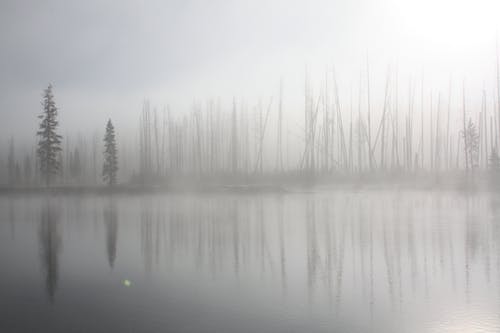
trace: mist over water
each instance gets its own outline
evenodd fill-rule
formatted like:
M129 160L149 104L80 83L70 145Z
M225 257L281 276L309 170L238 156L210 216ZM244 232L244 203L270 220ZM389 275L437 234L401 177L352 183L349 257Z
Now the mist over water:
M3 268L0 283L2 318L0 330L12 332L36 330L62 332L74 330L100 332L119 331L166 332L325 332L338 331L361 332L450 332L457 328L491 332L499 330L500 263L499 240L500 197L495 193L458 194L453 192L383 191L351 191L300 192L283 194L207 194L187 195L179 194L128 196L17 196L0 198L0 264Z
M28 1L1 0L0 9L0 332L165 332L180 333L331 332L388 333L457 332L500 332L500 25L498 0L263 0L241 1L214 0Z

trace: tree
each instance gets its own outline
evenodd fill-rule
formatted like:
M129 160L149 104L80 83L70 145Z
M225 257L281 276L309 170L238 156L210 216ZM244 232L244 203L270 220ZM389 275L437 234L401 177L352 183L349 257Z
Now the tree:
M104 155L103 174L103 180L110 186L116 184L117 173L118 169L117 150L116 145L114 128L112 124L111 120L108 120L104 139L105 145Z
M476 126L469 117L468 123L464 131L461 132L462 136L464 140L465 149L465 155L466 167L473 169L478 165L479 151L479 135L477 131Z
M494 147L491 151L491 153L489 159L489 166L490 170L495 171L500 171L500 157L498 153L498 151L496 147Z
M24 184L31 184L32 178L32 173L31 160L29 155L27 154L25 157L23 165L24 175Z
M82 172L82 164L80 156L79 149L75 148L74 152L70 157L70 167L69 165L70 170L70 174L73 179L78 182L80 181Z
M38 116L41 121L37 134L40 138L38 145L37 153L41 175L44 179L47 187L49 186L53 177L59 173L61 166L58 156L62 150L61 145L62 136L57 134L56 131L58 124L57 115L58 115L51 84L44 91L42 105L43 109L42 114Z
M18 162L17 164L16 162L15 167L15 178L14 183L16 184L20 184L21 182L21 168Z
M15 166L16 166L15 159L15 153L14 142L13 138L11 138L9 146L8 161L8 182L11 186L15 184L16 183L16 179Z

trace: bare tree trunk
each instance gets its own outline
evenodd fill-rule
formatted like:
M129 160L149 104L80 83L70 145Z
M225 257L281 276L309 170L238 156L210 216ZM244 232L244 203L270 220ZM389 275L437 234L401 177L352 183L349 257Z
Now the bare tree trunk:
M466 170L467 172L469 168L468 149L467 135L466 122L466 116L465 97L465 81L463 84L463 97L462 101L463 113L463 134L464 148L465 164Z

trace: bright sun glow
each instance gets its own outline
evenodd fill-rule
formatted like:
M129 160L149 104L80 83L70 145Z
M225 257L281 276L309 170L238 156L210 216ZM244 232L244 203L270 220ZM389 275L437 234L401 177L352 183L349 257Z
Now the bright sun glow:
M419 41L426 47L446 47L453 51L464 51L471 47L494 42L490 39L497 34L500 26L499 14L500 10L500 0L420 0L416 1L408 0L393 0L393 6L400 21L398 25L409 35Z
M494 80L496 45L498 39L500 48L500 0L389 0L388 7L383 10L389 15L388 34L394 35L385 49L391 49L392 54L396 54L401 67L406 66L410 72L420 69L424 70L427 81L432 83L432 89L442 90L449 86L450 75L455 79L466 80L467 89L472 90L482 89L485 83Z

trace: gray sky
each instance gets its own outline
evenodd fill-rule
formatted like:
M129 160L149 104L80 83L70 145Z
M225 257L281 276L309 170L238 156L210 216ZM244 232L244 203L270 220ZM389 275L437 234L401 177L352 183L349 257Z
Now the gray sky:
M355 86L368 55L372 68L375 86L382 86L387 66L397 64L402 77L420 77L423 70L429 83L439 89L447 85L450 75L461 81L465 77L478 92L484 84L493 89L495 65L495 36L499 28L495 14L500 11L500 5L494 0L467 1L463 0L378 0L324 0L180 1L96 1L39 1L5 0L0 3L0 105L2 138L12 135L30 137L37 125L42 90L49 82L53 83L57 103L60 109L62 132L103 128L107 118L112 117L120 128L134 129L144 97L159 107L170 103L175 113L188 110L194 99L203 100L210 97L220 97L230 105L233 95L253 102L276 93L280 77L285 79L287 103L293 107L301 100L305 66L319 78L326 67L335 65L344 92Z

